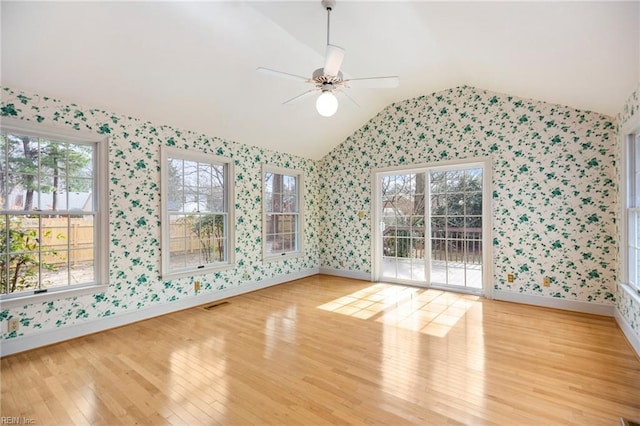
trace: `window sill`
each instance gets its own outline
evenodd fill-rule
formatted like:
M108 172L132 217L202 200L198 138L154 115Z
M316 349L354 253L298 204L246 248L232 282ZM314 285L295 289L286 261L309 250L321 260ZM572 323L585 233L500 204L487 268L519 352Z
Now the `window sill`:
M214 272L218 272L228 270L234 267L235 265L230 263L226 263L218 266L210 266L205 268L197 269L191 269L181 270L173 272L166 272L162 274L162 279L165 281L169 281L175 279L186 277L192 277L198 275L203 275Z
M622 291L624 291L629 294L629 295L634 301L636 303L640 304L640 293L630 285L626 283L622 283L618 285L624 290Z
M304 255L304 252L287 252L289 253L284 253L276 255L272 255L263 258L263 263L269 263L274 262L291 259L300 257Z
M6 299L0 301L0 309L8 309L22 307L33 304L37 304L46 302L56 300L87 295L91 295L105 292L108 288L108 284L100 284L73 288L71 289L51 289L45 293L33 294L26 294L22 296L13 297Z

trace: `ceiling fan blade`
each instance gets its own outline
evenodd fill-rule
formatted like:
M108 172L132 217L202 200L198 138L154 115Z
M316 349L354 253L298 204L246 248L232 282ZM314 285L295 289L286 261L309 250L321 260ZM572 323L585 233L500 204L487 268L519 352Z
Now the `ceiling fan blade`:
M299 81L307 82L311 80L307 78L297 75L279 71L267 68L260 67L256 70L261 73L265 74L278 77L291 79Z
M319 91L318 89L312 89L308 91L294 97L284 102L283 101L283 105L288 104L294 104L306 98L310 95Z
M348 87L355 88L394 88L399 86L399 76L388 76L386 77L360 78L350 79L344 81Z
M360 106L346 91L338 89L337 92L344 96L354 105L359 108Z
M345 52L343 48L333 45L328 44L327 48L324 67L323 69L324 74L333 77L337 76L344 58Z

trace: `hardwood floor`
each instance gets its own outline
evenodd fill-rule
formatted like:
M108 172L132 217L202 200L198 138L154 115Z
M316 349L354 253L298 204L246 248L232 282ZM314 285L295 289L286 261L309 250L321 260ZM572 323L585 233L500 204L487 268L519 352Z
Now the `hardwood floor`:
M325 276L316 276L228 299L228 303L212 309L195 308L1 359L1 416L32 420L35 425L100 424L379 424L618 425L620 416L640 421L640 362L612 318L588 315L481 299L473 296Z

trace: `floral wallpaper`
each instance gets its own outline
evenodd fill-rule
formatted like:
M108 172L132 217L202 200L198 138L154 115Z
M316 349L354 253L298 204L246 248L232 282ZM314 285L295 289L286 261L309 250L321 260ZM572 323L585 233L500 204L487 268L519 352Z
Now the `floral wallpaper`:
M0 319L20 317L20 332L0 336L4 340L172 302L194 295L192 280L202 280L202 292L213 292L304 270L321 267L363 273L371 272L371 169L393 166L482 157L492 158L492 207L494 272L493 287L498 290L611 305L615 304L640 336L640 307L629 296L616 291L617 271L617 128L613 119L599 114L466 87L460 87L391 104L318 162L241 144L7 88L1 89L0 115L110 136L110 288L103 294L63 299L0 311ZM160 221L159 150L162 145L198 150L232 158L236 169L236 267L213 274L163 281L160 275ZM262 222L260 214L261 190L260 167L262 163L305 171L305 256L263 264L261 257ZM619 124L639 109L639 86L617 119ZM551 287L542 286L543 276L551 276ZM515 283L506 282L508 272L516 275Z
M618 311L635 333L638 341L640 341L640 303L622 288L618 285L618 290L616 294L617 300L616 306ZM640 113L640 81L635 91L631 94L618 116L618 122L620 130L635 114Z
M638 86L634 92L630 95L618 116L617 121L621 127L630 119L637 113L640 112L640 83L639 81Z
M210 293L316 267L319 263L318 208L318 174L316 161L249 146L95 109L91 109L43 96L28 94L3 87L0 114L4 116L109 136L110 260L110 284L108 292L28 305L21 309L2 309L0 319L18 317L21 324L18 333L4 334L1 339L22 336L174 301L194 295L193 280L201 280L202 286L199 294ZM160 272L160 150L162 144L232 158L235 166L236 238L236 266L231 269L206 275L163 281ZM263 163L279 167L288 167L305 172L305 254L301 257L266 263L262 263L261 167Z
M615 221L618 211L616 126L613 119L599 114L466 87L465 86L391 104L327 155L320 163L320 189L322 202L320 206L320 267L367 273L371 272L371 169L447 160L490 157L493 169L492 184L493 239L494 272L493 287L497 290L613 305L617 278L617 249ZM552 278L549 288L542 285L544 275ZM515 274L515 283L507 283L508 273ZM365 211L361 219L357 211Z

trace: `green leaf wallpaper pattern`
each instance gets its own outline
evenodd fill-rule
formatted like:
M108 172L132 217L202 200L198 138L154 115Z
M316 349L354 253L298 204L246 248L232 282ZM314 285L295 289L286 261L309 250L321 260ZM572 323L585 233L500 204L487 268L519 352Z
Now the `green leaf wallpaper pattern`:
M639 81L638 86L634 92L629 96L625 104L621 110L617 117L617 123L619 123L620 127L624 126L635 114L640 113L640 83Z
M321 221L320 249L321 267L343 269L340 262L346 261L345 269L366 273L371 272L371 169L411 164L432 163L444 160L490 157L492 162L494 267L493 288L500 290L586 302L613 304L615 299L617 256L615 219L617 215L617 167L616 128L611 118L595 113L484 91L469 87L460 87L391 104L326 156L320 163ZM543 276L550 276L552 285L547 288L542 286ZM514 284L506 281L508 272L517 275ZM359 209L368 212L364 219L357 218Z
M193 279L202 281L201 293L218 291L317 267L319 262L318 209L318 174L316 161L249 146L174 128L84 107L37 95L28 95L3 87L1 114L23 120L107 135L109 139L110 257L110 287L106 293L64 299L28 305L20 309L1 310L0 317L20 317L22 325L18 333L1 335L1 339L17 337L162 304L194 296ZM163 281L160 275L160 148L162 144L232 158L235 164L236 242L236 267L211 274ZM261 163L305 172L305 256L267 263L262 262Z
M105 294L56 300L0 312L0 319L14 316L21 318L21 336L192 297L192 279L203 281L203 291L211 292L318 266L362 272L371 271L371 168L488 156L492 158L493 192L494 289L603 304L615 304L640 337L640 306L632 298L616 289L617 271L617 129L612 119L595 113L463 87L391 104L318 162L156 124L6 88L2 89L1 115L67 128L104 134L110 136L110 160L111 286ZM164 144L232 157L236 166L236 268L206 276L162 281L159 272L159 147ZM305 257L265 264L261 262L260 163L305 171ZM639 109L640 85L616 119L621 124ZM542 275L552 276L552 287L545 288L540 285ZM507 272L517 273L516 284L506 283ZM141 225L147 232L135 232ZM2 334L1 339L16 337Z

